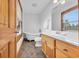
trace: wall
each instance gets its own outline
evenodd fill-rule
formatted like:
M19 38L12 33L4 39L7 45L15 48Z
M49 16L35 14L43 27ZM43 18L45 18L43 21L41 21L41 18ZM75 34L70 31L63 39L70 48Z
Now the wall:
M77 5L77 0L66 0L66 3L62 5L61 4L54 8L53 11L52 17L53 15L52 20L53 23L52 24L52 29L55 30L61 30L61 13L66 10L72 7Z
M49 21L49 26L46 26L48 27L46 28L51 30L51 25L52 21L51 23L52 17L52 9L59 4L54 4L50 3L41 13L40 15L42 16L40 16L41 20L41 29L46 29L44 28L46 23L48 24L48 19Z
M34 33L32 34L37 33L38 33L40 28L39 21L39 15L32 14L28 14L24 13L23 19L24 17L23 22L23 32L26 33Z
M52 4L52 3L47 7L49 8L45 8L47 9L42 12L40 18L41 16L41 26L42 30L44 27L44 23L49 19L51 22L52 23L49 27L50 30L61 30L61 12L77 4L77 0L66 0L66 3L62 5L58 3L59 4ZM47 24L48 24L48 23L47 22Z

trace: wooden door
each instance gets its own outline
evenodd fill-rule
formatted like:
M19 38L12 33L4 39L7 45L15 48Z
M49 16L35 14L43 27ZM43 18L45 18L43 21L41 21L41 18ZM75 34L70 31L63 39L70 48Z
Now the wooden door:
M8 58L9 54L8 56L8 45L7 45L1 49L0 52L0 58Z
M0 0L0 26L4 26L8 27L8 0Z
M9 28L17 29L16 28L16 0L0 0L0 26L3 26L1 27L5 26Z
M16 56L16 42L15 38L12 37L12 40L10 37L11 40L9 44L9 58L15 58Z
M1 52L0 54L0 59L1 57Z

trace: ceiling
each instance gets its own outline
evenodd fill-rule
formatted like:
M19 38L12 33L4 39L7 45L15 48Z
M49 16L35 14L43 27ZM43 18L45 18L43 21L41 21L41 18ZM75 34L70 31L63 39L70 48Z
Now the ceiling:
M21 0L22 5L24 13L33 14L38 14L42 12L52 1L53 0Z

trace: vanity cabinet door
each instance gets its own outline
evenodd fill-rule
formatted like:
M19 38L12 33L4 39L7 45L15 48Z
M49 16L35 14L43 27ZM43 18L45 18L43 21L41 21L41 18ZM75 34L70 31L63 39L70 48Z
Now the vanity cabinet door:
M55 43L53 38L49 37L48 36L46 42L47 46L46 50L47 54L46 52L47 56L47 57L52 58L54 58L54 54L55 50L54 51L55 46L54 43Z
M7 45L1 49L0 52L0 58L8 58L9 54L8 56L8 45Z
M46 52L46 56L49 58L54 58L54 49L53 49L48 46L47 45Z
M54 58L55 56L55 42L54 38L52 38L46 35L42 35L42 49L44 53L46 56L46 57L50 58Z
M46 43L44 42L42 42L42 50L44 53L45 55L46 53Z
M44 35L42 35L42 50L44 53L45 55L46 53L46 36Z

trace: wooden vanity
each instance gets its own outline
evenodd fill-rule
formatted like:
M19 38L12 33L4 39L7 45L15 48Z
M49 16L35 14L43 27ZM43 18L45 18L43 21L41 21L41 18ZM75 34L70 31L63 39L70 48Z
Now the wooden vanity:
M49 35L42 34L42 49L43 53L47 56L45 57L52 58L79 58L79 46L76 46L72 44L62 41L53 37L47 36Z
M55 40L52 38L46 35L42 35L42 50L46 56L47 57L51 57L51 58L55 57Z

